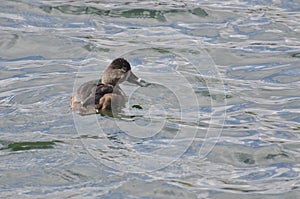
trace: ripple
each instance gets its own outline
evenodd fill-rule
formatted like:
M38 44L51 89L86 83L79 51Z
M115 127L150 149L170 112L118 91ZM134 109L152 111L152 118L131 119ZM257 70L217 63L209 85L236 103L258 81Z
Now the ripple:
M168 9L164 10L146 9L139 8L133 9L101 9L96 7L80 6L67 5L63 5L61 6L41 6L40 8L45 11L49 13L53 10L57 10L65 14L82 15L80 14L94 15L92 14L97 15L103 17L115 17L134 18L151 19L155 19L159 21L164 22L167 20L165 16L170 15L185 14L185 13L200 17L204 17L208 15L204 10L200 8L188 9L189 10L181 9Z
M13 48L19 38L20 37L16 34L10 35L8 35L5 34L1 36L0 41L0 48L3 49L8 49Z

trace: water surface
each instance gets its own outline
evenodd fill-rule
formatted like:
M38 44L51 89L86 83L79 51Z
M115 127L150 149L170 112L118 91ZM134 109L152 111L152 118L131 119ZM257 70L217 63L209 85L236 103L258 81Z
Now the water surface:
M300 67L299 17L300 6L298 1L221 1L208 1L125 1L88 1L84 2L64 1L2 1L0 8L0 113L1 117L0 124L0 195L4 198L33 198L46 197L69 198L270 198L299 198L300 99L299 93ZM116 57L125 57L131 63L134 73L153 84L145 89L125 82L122 86L129 99L127 106L117 117L94 115L83 116L72 112L68 106L70 95L83 82L99 78L109 63Z

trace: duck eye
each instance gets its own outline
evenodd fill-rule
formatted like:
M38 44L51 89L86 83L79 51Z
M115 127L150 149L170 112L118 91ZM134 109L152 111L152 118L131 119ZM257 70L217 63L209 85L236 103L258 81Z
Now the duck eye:
M127 72L127 68L126 67L122 67L121 70L124 74L125 73Z

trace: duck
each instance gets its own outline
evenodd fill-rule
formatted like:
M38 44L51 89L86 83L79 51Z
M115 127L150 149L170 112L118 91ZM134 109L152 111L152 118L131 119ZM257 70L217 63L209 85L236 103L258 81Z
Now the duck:
M71 96L69 106L70 104L71 109L78 111L83 114L88 113L94 112L98 113L103 110L107 111L116 110L120 110L120 108L124 107L127 100L126 94L119 86L122 82L127 81L134 84L145 87L151 84L142 79L137 77L131 70L131 66L127 60L123 58L117 58L111 62L104 72L100 80L94 80L83 83Z

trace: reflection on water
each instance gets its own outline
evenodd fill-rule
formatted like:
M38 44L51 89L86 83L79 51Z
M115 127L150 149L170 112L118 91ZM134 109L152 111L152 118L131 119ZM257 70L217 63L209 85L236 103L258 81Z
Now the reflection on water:
M231 2L214 0L209 2L193 1L178 2L146 1L93 1L82 3L71 1L3 1L0 7L0 116L0 163L1 175L0 182L1 198L15 198L16 193L23 197L34 197L45 196L63 198L74 196L93 198L233 198L299 198L299 141L300 120L299 116L300 98L298 93L300 76L299 61L299 3L295 1L252 1L244 0ZM125 57L131 63L133 72L153 84L148 87L138 87L129 83L121 84L128 97L128 104L117 117L94 115L83 116L71 112L68 106L70 95L81 83L99 78L107 65L116 57Z
M168 9L164 10L146 9L142 8L126 9L109 9L111 10L104 9L100 9L96 7L82 6L63 5L61 6L52 6L46 5L48 6L41 6L40 8L49 13L51 13L53 9L54 10L58 10L63 13L68 14L72 14L79 15L83 14L94 15L98 15L101 17L115 17L136 18L151 19L155 19L159 21L164 22L166 21L165 15L170 15L174 14L175 15L179 13L185 13L197 16L204 17L202 16L207 16L207 14L204 10L200 8L190 9Z

